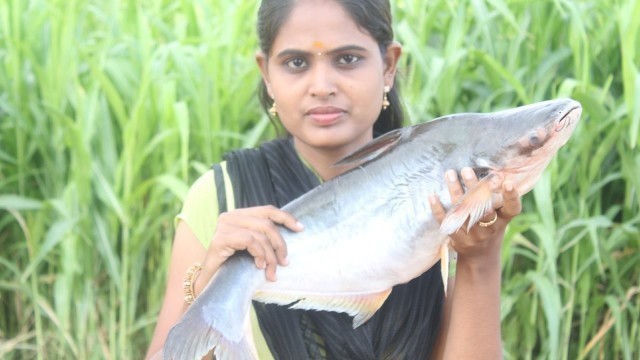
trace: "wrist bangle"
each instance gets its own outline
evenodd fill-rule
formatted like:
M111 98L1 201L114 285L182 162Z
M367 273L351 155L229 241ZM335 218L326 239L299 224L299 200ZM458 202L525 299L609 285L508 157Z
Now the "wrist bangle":
M187 271L183 283L183 287L185 295L185 302L189 305L194 301L196 297L194 287L195 281L199 272L202 268L202 265L200 263L196 263L190 267Z

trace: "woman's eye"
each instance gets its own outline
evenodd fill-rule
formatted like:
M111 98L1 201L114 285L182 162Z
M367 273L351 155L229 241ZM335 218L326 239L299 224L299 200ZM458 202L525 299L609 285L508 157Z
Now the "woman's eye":
M359 56L347 54L348 55L343 55L338 59L338 63L341 64L348 65L353 64L357 62L361 59Z
M285 65L293 69L300 69L304 68L307 64L305 60L301 58L294 58L285 62Z

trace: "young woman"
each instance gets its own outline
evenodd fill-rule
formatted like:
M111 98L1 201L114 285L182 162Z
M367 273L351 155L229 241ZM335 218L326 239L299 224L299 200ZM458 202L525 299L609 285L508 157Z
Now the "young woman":
M288 131L289 138L267 143L257 149L233 152L194 183L178 219L165 297L148 355L156 354L160 350L169 331L188 307L183 288L184 274L193 284L193 297L197 296L223 263L237 251L248 251L269 280L277 281L277 266L287 266L286 245L278 233L276 223L295 231L305 231L295 218L278 208L322 182L339 175L346 169L331 165L377 136L402 125L402 113L395 77L402 46L393 41L390 6L387 0L263 0L258 13L258 29L261 49L255 58L262 74L261 101ZM457 359L495 359L501 357L500 306L500 249L506 224L521 211L520 198L510 183L504 183L502 188L504 201L498 209L485 215L482 226L475 225L469 233L459 232L453 235L451 245L458 253L455 283L451 280L448 296L444 298L438 265L407 284L396 286L382 308L364 325L354 330L348 317L340 313L292 310L274 305L253 303L260 328L254 329L256 341L266 341L271 355L277 359L400 359L438 358ZM465 192L455 172L448 170L445 180L454 201ZM445 211L437 197L428 200L435 216L441 222ZM477 180L472 169L462 169L463 185L472 186Z

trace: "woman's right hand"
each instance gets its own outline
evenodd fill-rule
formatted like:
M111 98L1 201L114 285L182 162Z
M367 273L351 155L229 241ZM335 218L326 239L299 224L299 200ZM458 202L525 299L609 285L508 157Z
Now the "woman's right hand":
M238 209L220 214L217 221L217 227L203 262L202 276L206 279L210 278L224 262L237 251L246 250L253 256L256 267L265 270L266 278L270 281L276 281L276 269L278 265L284 266L288 264L287 257L287 246L278 229L278 225L282 225L291 230L297 232L302 231L303 227L294 216L287 212L270 205Z

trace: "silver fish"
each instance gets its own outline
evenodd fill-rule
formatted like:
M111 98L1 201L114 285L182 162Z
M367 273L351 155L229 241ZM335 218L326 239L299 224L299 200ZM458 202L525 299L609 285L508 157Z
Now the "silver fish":
M256 358L255 347L246 335L251 299L295 308L345 312L352 316L354 328L366 322L381 306L395 285L407 282L425 272L441 258L447 260L448 236L466 224L468 229L480 219L496 200L495 187L506 180L511 180L521 196L531 190L558 149L567 142L580 118L582 110L580 103L570 99L548 101L492 113L469 113L446 116L426 123L400 129L381 136L338 163L359 166L318 187L283 207L305 225L305 230L297 234L282 228L281 233L287 244L289 265L278 269L278 281L266 282L264 272L256 268L251 257L241 254L234 255L219 270L202 293L170 332L164 347L164 357L170 359L199 359L213 349L218 360ZM453 205L443 180L446 169L460 170L464 167L472 167L481 180ZM434 192L449 210L441 225L433 217L427 199Z

